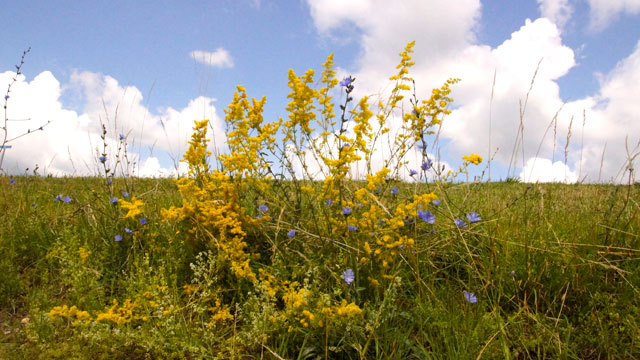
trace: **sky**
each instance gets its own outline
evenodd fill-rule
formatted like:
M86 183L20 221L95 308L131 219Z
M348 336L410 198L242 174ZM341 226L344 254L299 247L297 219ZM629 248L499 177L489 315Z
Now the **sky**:
M486 160L469 173L485 180L501 180L512 177L528 182L628 182L629 159L640 151L640 0L413 0L336 0L102 1L0 1L0 93L11 85L6 111L8 140L32 129L33 133L8 142L1 171L11 174L31 173L37 165L39 174L66 175L97 175L100 171L99 154L103 153L102 124L106 125L107 164L114 166L120 134L124 134L129 158L138 176L171 176L185 167L178 162L187 147L194 119L210 119L215 145L224 152L224 112L238 84L246 87L249 97L267 97L264 115L267 122L286 116L288 69L300 74L312 67L319 74L328 55L333 53L338 77L355 76L353 97L386 95L393 86L389 80L407 43L416 40L412 73L419 98L429 98L432 89L453 76L462 80L453 87L451 113L442 123L437 149L429 149L446 168L457 169L464 155L478 153ZM19 76L13 81L22 53L30 47ZM420 165L416 150L403 172ZM376 160L380 166L385 150L381 148Z

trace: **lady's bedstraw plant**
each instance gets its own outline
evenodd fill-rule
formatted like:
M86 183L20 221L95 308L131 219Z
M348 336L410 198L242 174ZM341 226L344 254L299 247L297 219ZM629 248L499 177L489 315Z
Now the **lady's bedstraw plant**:
M402 52L397 74L389 78L396 83L387 101L377 101L376 114L371 108L370 97L364 96L352 107L356 79L349 76L341 80L335 78L332 55L326 60L320 82L314 82L314 70L309 70L300 77L291 69L287 77L290 91L287 120L265 122L262 113L266 99L249 101L244 88L239 86L225 114L229 152L217 157L215 169L211 167L206 134L208 120L195 121L194 132L183 160L189 165L189 176L175 181L182 196L182 205L163 210L163 218L179 225L181 234L196 248L211 250L220 275L218 287L237 290L216 302L216 309L233 309L251 297L241 291L249 285L262 296L261 305L271 329L284 328L290 330L315 328L324 329L327 339L340 336L334 326L347 326L337 318L361 319L367 304L375 309L375 297L386 292L378 288L398 283L397 276L403 264L398 261L400 252L413 247L417 236L431 230L435 217L416 224L415 219L427 218L426 211L438 197L432 192L399 197L392 185L406 161L403 157L419 142L425 150L429 136L448 112L450 88L458 79L449 80L439 89L434 89L429 99L420 102L413 94L411 111L404 112L403 102L414 81L407 75L412 64L412 41ZM374 162L374 155L385 143L389 145L382 164ZM332 98L341 91L340 116L335 113ZM282 177L290 179L291 191L281 191L286 188L277 184ZM366 182L349 181L362 175ZM232 318L212 313L219 320ZM355 287L365 288L365 292L355 293ZM319 177L325 178L320 185L314 181ZM431 161L423 150L424 162ZM347 268L349 281L343 280ZM250 233L256 226L263 230Z

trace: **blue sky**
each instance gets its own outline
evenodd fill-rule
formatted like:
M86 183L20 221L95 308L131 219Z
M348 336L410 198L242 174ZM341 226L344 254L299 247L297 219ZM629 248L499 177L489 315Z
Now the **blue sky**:
M454 91L455 112L443 126L443 161L455 168L461 155L476 152L484 156L495 151L493 177L506 177L518 122L518 101L524 99L538 60L544 58L531 98L531 110L525 118L524 158L516 166L524 180L564 180L566 174L591 180L614 178L625 159L624 136L629 135L630 145L638 141L638 109L625 86L640 75L638 44L640 33L640 0L573 0L419 1L343 0L291 1L223 0L219 1L131 1L87 2L57 1L2 2L0 15L3 43L0 58L0 84L4 89L23 50L31 46L21 77L9 104L10 117L31 118L34 124L50 119L54 121L30 140L25 137L8 150L4 167L14 172L38 164L54 174L81 174L95 170L92 160L98 140L100 117L105 118L103 100L113 116L118 106L121 131L129 133L141 166L151 157L156 159L141 172L152 176L172 167L167 152L177 156L184 147L194 112L203 108L220 123L237 83L246 87L250 97L267 96L266 118L286 117L287 71L291 68L300 74L309 68L319 69L329 53L334 53L339 73L356 75L357 96L380 92L398 59L397 55L409 40L416 40L416 81L423 80L422 96L449 77L461 77L463 81ZM497 72L497 87L504 87L492 104L491 145L488 141L488 109L493 71ZM191 55L195 51L223 55L218 63L210 65L199 62ZM563 151L569 122L574 126L572 150L565 168ZM559 116L556 136L545 135L545 129L563 102L567 102ZM160 120L170 124L171 137L153 130ZM48 152L28 151L29 141L39 141ZM607 160L603 171L598 168L605 143ZM70 154L81 153L84 147L88 156L72 161ZM12 126L14 134L29 125L21 123ZM72 134L65 144L58 134ZM582 112L589 114L582 129ZM575 143L582 134L583 145Z

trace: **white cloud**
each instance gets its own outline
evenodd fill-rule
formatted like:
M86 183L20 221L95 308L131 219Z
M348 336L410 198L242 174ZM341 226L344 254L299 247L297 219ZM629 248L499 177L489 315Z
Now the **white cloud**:
M480 153L486 160L497 151L494 160L503 167L523 168L523 159L535 157L564 160L564 149L567 145L567 162L578 174L590 181L621 181L617 171L625 161L624 140L626 135L640 134L636 115L640 112L634 95L640 92L640 51L636 51L602 79L600 94L564 104L557 81L576 65L574 52L562 43L562 37L557 25L570 15L570 3L541 1L541 10L557 23L543 17L534 21L527 20L522 27L496 48L474 43L473 31L478 25L480 5L478 1L467 1L464 5L441 1L431 1L404 3L400 6L382 1L352 1L347 4L334 0L308 1L312 17L319 33L337 36L345 23L358 27L361 52L357 66L350 71L357 79L354 95L387 94L392 86L388 80L399 60L397 54L409 40L417 40L413 58L416 63L410 74L416 81L418 98L427 98L432 87L438 87L449 77L459 77L463 80L453 87L454 111L443 123L441 139L450 141L445 149L450 160L471 153ZM520 110L531 84L538 63L542 58L533 87L528 97L523 123L524 140L517 143L515 164L512 157L520 125ZM490 103L494 70L497 74L493 98ZM491 133L489 133L489 108L491 104ZM601 159L605 142L607 146L605 158ZM583 109L587 115L583 128ZM549 128L557 112L557 118ZM634 144L638 139L629 139Z
M570 3L570 0L537 0L541 14L542 16L547 18L556 24L559 28L563 28L566 23L570 19L573 12L573 8Z
M529 158L519 175L520 181L529 183L544 182L553 182L574 183L578 181L578 174L577 174L561 161L552 162L551 160L542 158Z
M210 52L199 50L193 51L189 54L195 61L211 66L221 68L230 68L234 66L233 60L230 54L226 49L222 48L217 48L214 52Z
M7 150L3 168L11 173L22 172L26 168L34 168L37 164L42 172L57 175L97 175L101 167L96 159L103 150L103 141L101 137L101 122L106 125L107 165L114 167L120 134L126 135L131 163L142 164L141 173L146 174L153 170L153 160L143 160L156 152L179 159L187 148L194 120L210 119L209 136L220 149L227 143L220 119L213 104L215 99L204 97L193 99L181 111L171 108L161 109L156 113L152 113L144 106L141 92L135 87L122 87L111 77L89 72L73 72L68 83L63 86L50 72L44 71L28 83L22 74L13 86L8 105L8 118L13 119L31 119L27 121L12 121L8 125L10 139L51 121L44 129L11 142L12 148ZM63 89L82 95L84 104L81 113L65 109L60 100ZM4 88L16 74L8 71L0 74L0 87Z
M597 31L602 30L605 28L621 14L627 13L625 14L635 15L640 14L640 0L589 0L590 8L590 26L592 30Z

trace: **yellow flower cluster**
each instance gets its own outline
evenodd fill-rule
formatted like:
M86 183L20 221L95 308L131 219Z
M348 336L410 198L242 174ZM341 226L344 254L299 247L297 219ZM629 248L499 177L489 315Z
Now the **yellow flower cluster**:
M123 209L127 210L127 215L126 213L125 218L134 218L139 215L143 213L144 204L141 200L137 200L133 196L130 202L122 199L119 200L120 205Z
M477 165L481 163L483 159L482 158L480 155L471 153L471 155L463 156L462 159L468 161L466 162L472 163L475 165Z
M78 254L81 259L83 260L87 259L90 254L92 253L91 251L84 248L85 247L80 247L78 250Z
M142 320L146 322L147 318L138 314L140 306L136 301L131 301L130 299L126 299L122 306L119 306L117 299L113 299L113 305L109 307L106 307L104 311L98 313L95 320L98 322L109 322L117 325L121 325L129 323L135 320Z
M58 306L52 308L49 312L49 317L52 322L58 317L67 319L68 320L74 320L72 324L75 326L83 323L87 324L90 323L92 319L89 313L86 311L79 310L75 305L70 307L66 305Z

